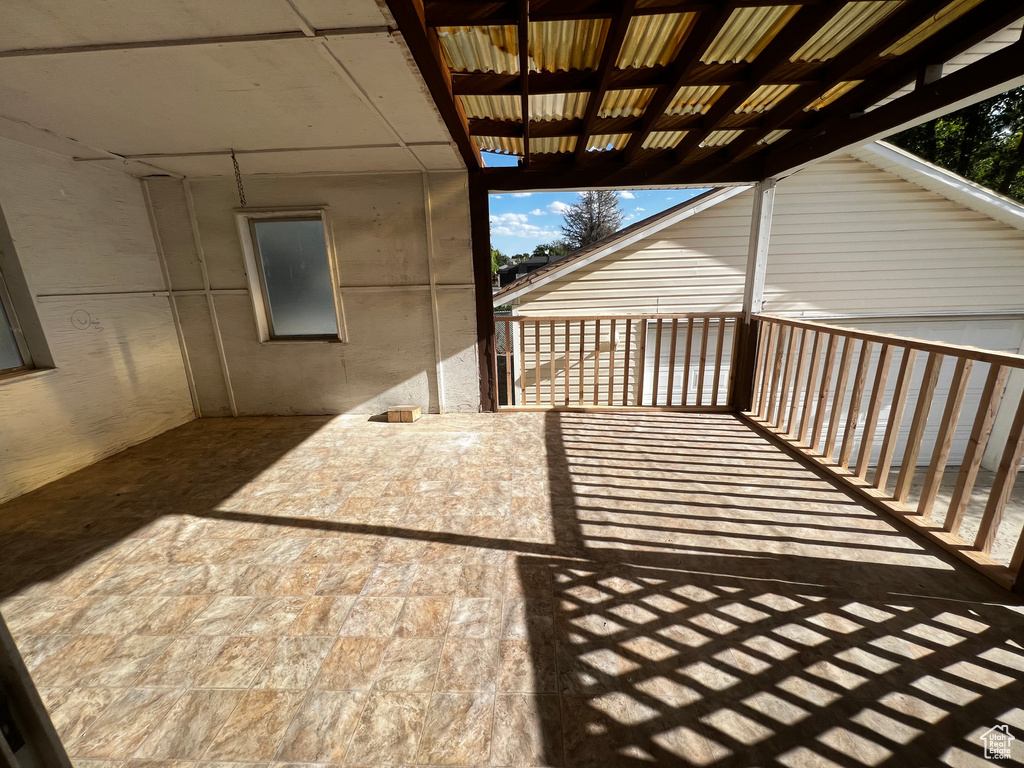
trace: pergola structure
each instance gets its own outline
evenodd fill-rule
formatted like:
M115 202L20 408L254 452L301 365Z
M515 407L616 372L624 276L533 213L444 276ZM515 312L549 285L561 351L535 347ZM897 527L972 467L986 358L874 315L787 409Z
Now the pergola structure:
M997 0L862 0L854 3L817 0L508 0L389 0L388 4L470 169L480 166L480 150L518 155L519 167L484 170L487 187L493 190L741 182L765 178L962 101L1024 74L1024 44L1018 43L945 75L941 66L1020 18L1024 4ZM916 81L914 90L889 102L890 96Z
M1014 86L1024 78L1024 41L1016 24L1024 15L1024 3L1010 0L725 0L386 0L440 112L469 170L483 403L496 403L490 364L495 344L490 293L487 193L494 191L723 184L764 181L770 205L771 179L807 163ZM519 156L516 167L484 168L481 150ZM756 299L757 258L748 265L747 318ZM766 250L766 238L752 230L751 247Z

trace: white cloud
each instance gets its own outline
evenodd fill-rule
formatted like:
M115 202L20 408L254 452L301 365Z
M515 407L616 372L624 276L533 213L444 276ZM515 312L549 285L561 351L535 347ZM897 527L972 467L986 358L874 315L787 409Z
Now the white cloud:
M621 199L635 199L635 194L629 191L622 191L618 193L618 194Z
M635 210L636 211L640 212L645 211L645 208L641 207L636 207Z
M554 214L561 215L568 211L570 207L569 205L563 202L559 201L555 201L547 206L547 209Z
M493 195L491 196L495 199L502 199L502 195Z
M528 218L526 214L507 213L503 214L490 216L492 235L515 237L547 239L559 236L558 232L528 223Z
M519 198L528 197L532 195L532 193L513 193L512 197Z
M547 213L539 208L530 211L530 214L536 216L543 216L547 215Z

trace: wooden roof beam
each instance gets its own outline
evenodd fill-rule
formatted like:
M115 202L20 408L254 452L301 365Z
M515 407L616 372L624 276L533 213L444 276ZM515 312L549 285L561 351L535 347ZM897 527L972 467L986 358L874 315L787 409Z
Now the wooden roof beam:
M883 106L855 117L837 117L822 127L815 137L808 138L791 150L769 152L764 164L764 175L771 176L852 145L865 142L877 135L924 118L930 114L956 104L975 95L1001 86L1024 77L1024 38L1011 45L945 77L939 79Z
M734 0L712 9L705 10L700 13L694 26L684 43L680 54L670 67L671 73L666 83L661 86L652 98L644 113L641 128L631 138L625 149L625 159L627 164L633 161L653 129L656 122L669 106L672 99L698 65L703 54L725 24L736 5Z
M591 134L593 134L600 107L611 81L612 70L615 66L633 14L636 7L636 0L621 0L617 15L614 17L602 51L597 73L598 77L597 85L590 93L583 119L582 132L576 143L574 157L577 162L585 155Z
M842 3L801 8L779 33L752 62L754 72L749 83L741 86L732 86L707 112L701 128L689 131L675 149L674 156L677 162L684 162L693 150L697 148L712 131L719 129L723 120L734 113L762 85L770 81L772 72L785 63L833 17L843 8Z
M519 0L517 32L518 44L518 57L520 77L520 94L523 147L522 166L527 169L530 165L530 128L529 77L529 40L530 0Z
M456 144L468 169L478 169L484 167L480 152L470 135L467 117L459 100L454 97L450 72L445 64L436 32L426 26L422 0L387 0L387 5L396 22L448 130Z

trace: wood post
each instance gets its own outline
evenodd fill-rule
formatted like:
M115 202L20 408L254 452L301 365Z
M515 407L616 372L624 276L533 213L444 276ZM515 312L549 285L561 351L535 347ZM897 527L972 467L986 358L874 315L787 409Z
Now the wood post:
M496 375L496 349L493 314L491 260L490 252L488 191L479 170L470 170L469 177L470 220L477 328L477 343L479 359L481 411L496 411L498 403Z
M762 310L766 270L776 182L776 179L765 179L754 186L754 193L743 302L744 319L748 321Z

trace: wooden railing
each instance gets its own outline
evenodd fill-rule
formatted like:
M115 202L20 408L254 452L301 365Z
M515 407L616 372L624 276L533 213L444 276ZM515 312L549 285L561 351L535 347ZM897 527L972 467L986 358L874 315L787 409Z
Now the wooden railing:
M1010 372L1024 368L1024 357L762 315L755 356L752 404L746 416L855 490L914 525L928 537L1007 587L1019 581L1024 555L1024 535L1018 530L1000 530L1024 451L1024 395L1003 398ZM1010 423L1004 444L994 446L998 459L984 503L971 504L982 461L993 435L998 414L1003 427ZM941 515L935 503L955 443L962 457L947 509ZM998 536L1003 554L993 558L993 545ZM973 412L962 413L966 401L973 403ZM916 503L910 504L912 492L918 490Z
M499 385L499 408L529 410L568 408L609 409L648 409L692 411L729 410L732 401L733 371L739 314L688 314L653 316L529 317L495 317L497 344L496 374Z

